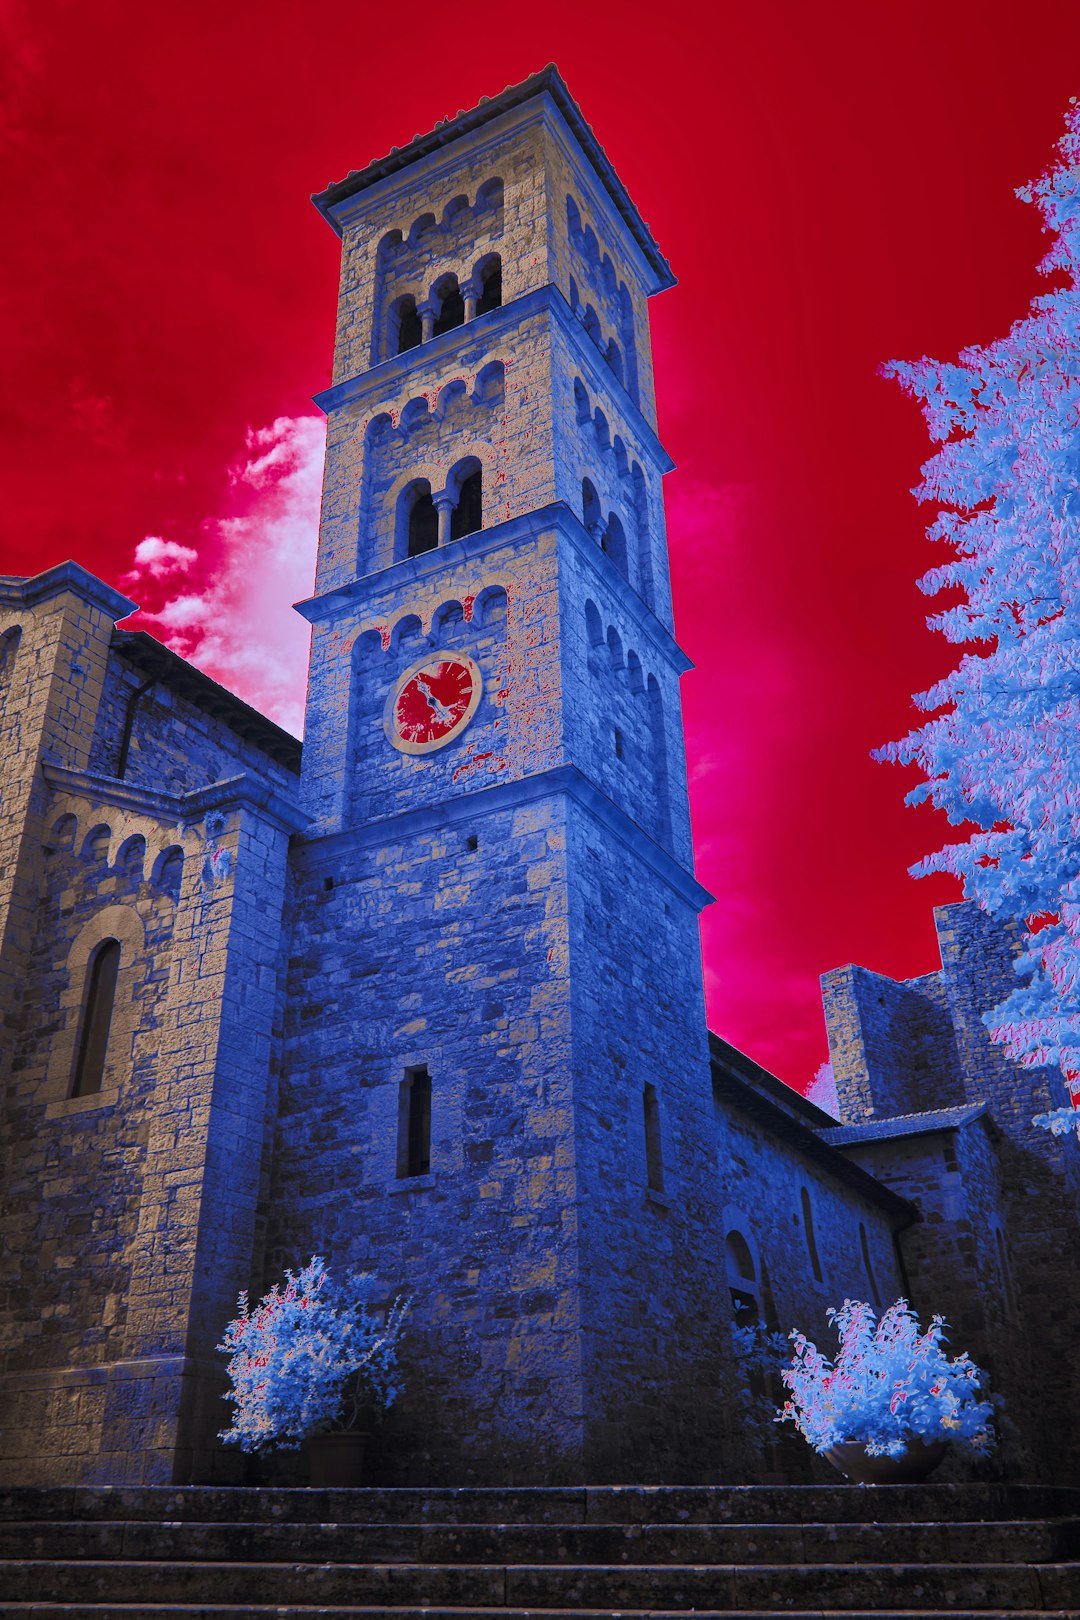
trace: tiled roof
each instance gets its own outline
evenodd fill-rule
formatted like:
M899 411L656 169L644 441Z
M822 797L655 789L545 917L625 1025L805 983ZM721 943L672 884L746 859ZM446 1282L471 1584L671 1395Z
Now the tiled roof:
M835 1147L882 1139L918 1135L944 1129L954 1129L966 1125L987 1112L987 1104L982 1102L959 1105L939 1110L898 1115L890 1118L873 1119L860 1123L819 1129L815 1132L822 1140Z

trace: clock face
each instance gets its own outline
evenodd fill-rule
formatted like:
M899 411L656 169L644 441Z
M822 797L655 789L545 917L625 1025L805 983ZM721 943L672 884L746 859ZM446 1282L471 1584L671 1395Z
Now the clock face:
M457 652L434 652L405 671L391 693L383 720L389 741L402 752L418 754L432 751L448 743L462 732L474 715L482 692L481 671L469 656Z

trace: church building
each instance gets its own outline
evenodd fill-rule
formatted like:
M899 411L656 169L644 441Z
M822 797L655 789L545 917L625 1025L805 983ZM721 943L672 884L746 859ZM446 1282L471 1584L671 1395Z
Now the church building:
M679 687L689 662L674 638L661 481L673 465L657 435L647 300L675 283L667 262L556 70L551 66L327 188L313 202L343 243L333 382L317 399L329 426L315 589L298 608L313 628L304 744L145 634L116 627L136 605L74 562L0 582L0 693L4 778L0 823L0 1072L3 1094L0 1229L0 1480L8 1484L175 1483L239 1479L244 1459L216 1438L229 1421L220 1338L242 1288L256 1298L312 1255L375 1274L382 1302L408 1295L403 1397L381 1432L374 1466L386 1484L677 1483L819 1477L802 1440L747 1438L749 1384L732 1351L734 1316L830 1342L824 1311L851 1296L947 1315L952 1346L988 1368L1011 1420L1001 1455L1019 1478L1075 1478L1078 1179L1076 1148L1030 1126L1050 1079L1007 1063L980 1021L1010 981L1012 945L968 906L939 908L942 971L902 985L855 967L825 975L825 1005L842 1119L838 1122L706 1030L698 920L710 898L694 877Z

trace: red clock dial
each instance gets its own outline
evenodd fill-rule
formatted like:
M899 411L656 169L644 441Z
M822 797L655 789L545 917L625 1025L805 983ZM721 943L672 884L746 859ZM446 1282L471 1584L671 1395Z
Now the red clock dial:
M481 674L473 660L462 654L437 652L405 672L391 697L387 719L387 732L394 745L405 752L427 752L447 743L462 730L474 714L481 694Z

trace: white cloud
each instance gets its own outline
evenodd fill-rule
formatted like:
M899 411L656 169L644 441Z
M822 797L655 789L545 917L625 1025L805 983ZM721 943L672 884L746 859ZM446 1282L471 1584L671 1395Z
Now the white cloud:
M205 550L217 556L216 570L199 589L186 589L143 612L170 647L297 736L302 733L310 628L290 604L311 594L316 553L325 431L322 417L279 417L268 427L248 430L246 459L230 473L241 514L209 518L203 524ZM136 548L131 584L161 579L168 573L198 573L195 549L149 535Z
M196 549L156 536L148 536L136 546L134 556L135 568L127 578L133 585L145 577L162 578L172 573L187 572L198 556Z

